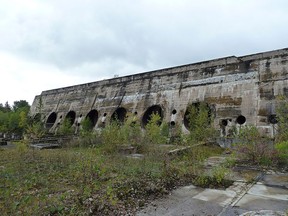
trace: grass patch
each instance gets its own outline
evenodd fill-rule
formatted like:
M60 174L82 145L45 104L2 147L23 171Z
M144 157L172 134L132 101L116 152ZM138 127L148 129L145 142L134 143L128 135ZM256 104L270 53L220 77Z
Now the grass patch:
M198 146L186 152L179 157L172 159L165 153L151 147L143 159L130 158L115 152L108 154L101 146L97 148L68 148L49 150L40 150L27 149L22 143L18 148L0 151L0 212L4 215L75 215L98 214L104 215L113 214L127 214L132 213L145 204L148 200L164 194L177 186L190 183L201 170L203 160L212 155L221 153L218 148L209 146Z

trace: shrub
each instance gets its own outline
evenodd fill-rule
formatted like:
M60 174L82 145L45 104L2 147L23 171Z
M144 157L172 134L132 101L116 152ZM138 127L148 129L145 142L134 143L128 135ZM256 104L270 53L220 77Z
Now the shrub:
M160 115L158 114L153 113L145 129L146 129L146 136L150 144L165 144L168 138L167 133L167 132L165 133L165 124L161 124L164 125L163 127L159 126L161 119Z
M188 120L190 133L189 138L190 142L198 142L212 140L217 136L217 132L216 130L211 123L213 122L213 117L212 117L210 108L208 107L206 103L202 102L198 104L200 105L193 105L189 106L188 111L188 115L186 116Z
M73 134L74 130L71 124L71 122L69 118L66 118L62 123L57 131L57 134L64 135L68 135Z
M233 182L232 180L229 180L226 178L229 173L229 171L226 167L222 166L218 166L214 168L213 168L211 173L205 173L205 172L200 174L193 180L193 184L200 187L207 188L207 187L212 188L224 187L225 188L229 187Z
M92 131L93 127L91 120L89 118L85 118L85 119L81 121L81 125L80 134L83 133L81 134L86 134L88 131L88 133Z
M44 136L45 136L46 132L44 128L43 123L39 121L40 122L35 122L30 125L29 124L26 128L26 132L25 132L29 139L30 138L40 138Z
M238 136L239 141L240 142L235 144L235 149L239 156L243 159L247 160L252 163L254 164L263 165L271 165L277 163L277 152L274 150L272 142L266 137L262 137L260 133L255 126L248 126L240 129Z
M275 146L276 149L279 155L279 160L280 164L286 165L287 167L288 163L288 141L282 141L284 142L277 143Z
M221 184L225 179L225 178L229 173L229 171L226 167L222 166L219 166L215 167L212 171L212 178L214 178L218 184Z
M102 130L100 135L101 137L103 148L103 150L107 153L112 153L116 151L117 151L117 146L123 143L123 139L122 141L120 135L119 130L120 128L118 124L114 121L113 121Z

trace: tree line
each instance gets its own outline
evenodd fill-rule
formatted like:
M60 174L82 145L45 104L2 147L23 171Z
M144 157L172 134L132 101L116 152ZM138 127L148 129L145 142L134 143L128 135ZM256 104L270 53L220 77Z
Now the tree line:
M7 102L3 105L4 104L0 103L0 136L11 137L17 137L21 138L27 125L29 122L28 114L30 109L30 107L29 103L25 100L20 100L18 101L14 101L13 105L11 105Z

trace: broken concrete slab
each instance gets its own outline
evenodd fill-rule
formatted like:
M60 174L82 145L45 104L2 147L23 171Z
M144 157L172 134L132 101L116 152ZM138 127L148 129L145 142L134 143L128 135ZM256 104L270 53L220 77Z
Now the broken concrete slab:
M249 190L247 194L249 194L263 197L272 198L270 199L284 200L288 202L288 189L281 188L277 187L272 187L264 185L261 183L257 183Z
M263 197L258 195L247 194L237 203L237 207L242 209L246 209L248 211L266 210L283 211L287 211L288 205L288 201L284 200L275 199L267 197Z
M192 198L190 196L182 197L182 199L178 199L172 195L171 195L169 199L155 202L147 208L143 209L135 215L141 216L156 215L173 216L177 216L181 215L185 216L198 215L216 215L221 211L223 207L217 204L218 203L208 202Z
M0 138L0 146L3 146L8 144L7 140Z
M17 147L16 146L16 145L10 142L7 142L7 145L0 145L0 148L3 149L9 149Z
M136 152L136 148L130 145L123 145L118 147L118 152L121 154L125 154L123 155L130 154L135 154Z
M139 159L143 159L144 157L144 155L142 154L132 154L125 156L129 158Z
M287 188L288 190L288 173L276 173L276 172L272 174L266 174L260 182L268 186L270 185L271 186Z
M227 158L224 156L212 156L214 157L210 157L204 162L204 166L207 167L214 167L222 164L225 163Z
M41 150L44 149L51 149L58 148L62 147L58 144L48 143L40 143L36 144L31 144L30 147Z
M229 204L236 195L236 192L235 192L231 190L226 190L210 189L206 189L192 198L202 200L204 201L217 203L219 205L224 207L225 205Z
M178 198L187 197L193 197L205 190L205 189L198 187L197 187L193 185L188 185L190 186L184 186L177 189L172 192L171 195L174 195L172 196Z

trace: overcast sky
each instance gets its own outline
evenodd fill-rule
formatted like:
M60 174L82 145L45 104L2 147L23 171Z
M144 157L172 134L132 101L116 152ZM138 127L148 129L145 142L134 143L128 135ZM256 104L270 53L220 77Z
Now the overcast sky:
M45 90L111 78L115 75L121 76L174 66L233 55L239 56L288 47L288 0L158 0L0 0L0 104L7 101L11 104L16 100L26 100L31 104L35 96Z

